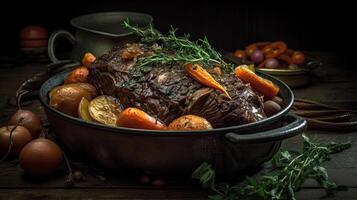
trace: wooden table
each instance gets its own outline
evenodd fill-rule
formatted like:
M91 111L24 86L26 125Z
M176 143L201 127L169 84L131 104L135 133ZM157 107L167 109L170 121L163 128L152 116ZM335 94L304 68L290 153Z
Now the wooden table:
M0 199L125 199L206 199L206 192L193 182L188 179L167 181L166 186L158 187L140 184L135 175L130 176L116 172L109 172L84 161L78 162L75 157L72 163L75 170L80 170L86 177L86 182L77 182L73 188L67 190L64 184L66 169L63 165L52 177L41 180L34 180L24 176L17 159L0 163ZM325 65L316 71L313 84L308 87L294 90L296 96L300 98L306 98L336 105L349 106L353 108L357 108L357 97L356 70L355 66L346 64L338 55L331 53L315 53ZM327 199L357 199L357 132L347 133L332 133L310 130L305 133L316 140L325 141L348 141L352 142L352 147L343 153L332 156L332 160L326 163L330 178L338 184L348 186L348 191L342 191ZM28 63L10 67L4 67L0 63L0 122L2 126L15 109L7 104L8 99L13 95L19 84L36 73L45 69L45 63ZM315 183L311 181L307 181L302 189L297 195L300 200L310 200L319 199L325 192ZM301 136L297 136L283 142L282 148L289 149L301 149ZM25 108L34 111L44 118L43 111L38 101Z

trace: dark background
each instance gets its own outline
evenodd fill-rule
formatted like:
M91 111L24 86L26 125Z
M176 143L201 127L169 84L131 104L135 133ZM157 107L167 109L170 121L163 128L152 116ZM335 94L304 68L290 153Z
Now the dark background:
M313 4L313 1L267 1L263 2L241 1L206 1L202 2L188 1L163 1L165 2L142 0L104 0L70 1L66 0L38 1L27 1L11 0L1 6L0 11L0 16L2 20L0 55L10 55L18 53L18 34L22 27L31 24L43 25L49 32L59 29L67 29L72 30L68 21L75 16L93 12L108 11L134 11L147 13L153 15L156 28L162 31L167 31L170 25L180 28L181 32L189 32L194 39L206 35L214 46L221 50L233 50L244 46L252 42L258 41L285 40L291 48L313 51L333 51L345 55L347 60L353 52L347 50L353 43L355 25L354 18L354 5L338 1Z

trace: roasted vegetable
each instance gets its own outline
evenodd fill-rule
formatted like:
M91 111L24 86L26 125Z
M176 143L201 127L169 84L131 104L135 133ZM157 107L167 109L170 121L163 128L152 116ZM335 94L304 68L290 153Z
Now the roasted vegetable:
M92 54L88 52L89 53L85 53L84 57L83 55L82 63L84 66L89 67L89 65L95 61L96 59L96 57Z
M88 71L87 67L82 66L75 69L68 74L64 81L64 84L75 83L83 83L87 82L87 78L89 74L89 69Z
M264 102L264 111L267 116L271 116L277 113L282 110L281 106L277 103L271 100L267 100L269 101Z
M194 115L184 115L174 120L169 124L168 129L173 130L203 130L212 129L212 125L204 118Z
M227 97L231 99L231 98L228 93L224 88L224 87L217 82L206 70L199 65L197 64L186 64L185 66L185 70L188 75L203 85L219 90L224 93Z
M84 97L83 97L80 102L78 108L78 117L84 120L85 121L94 121L92 117L91 117L88 109L89 105L89 101Z
M88 110L90 115L95 121L108 125L115 126L116 124L117 117L120 113L122 111L122 107L117 99L111 96L102 95L102 96L97 97L91 101L90 102L88 106Z
M52 90L49 95L50 99L50 106L66 114L76 117L78 112L78 106L80 102L83 97L89 100L91 100L93 96L92 95L89 91L85 89L78 84L67 84L69 85L65 85L57 87Z
M158 130L163 130L167 129L166 125L165 125L158 120L141 110L136 108L130 107L131 108L127 108L121 112L118 116L116 124L119 126L124 127L141 129Z
M279 91L279 87L275 85L275 84L268 80L260 77L250 70L244 67L236 67L235 72L236 76L241 79L244 83L248 83L257 91L262 94L263 94L265 99L268 100L277 95Z

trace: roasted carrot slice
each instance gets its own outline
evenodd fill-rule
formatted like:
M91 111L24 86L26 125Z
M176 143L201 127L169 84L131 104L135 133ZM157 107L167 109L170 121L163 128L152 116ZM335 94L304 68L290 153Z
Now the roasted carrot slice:
M260 77L250 70L244 67L236 67L235 72L236 76L241 79L244 83L250 83L250 84L253 88L254 89L264 95L265 100L271 99L273 97L277 95L279 91L279 87L270 81L261 77Z
M86 52L82 60L82 64L87 67L96 60L96 57L92 54L88 52L87 54Z
M166 125L165 125L158 120L151 116L145 112L139 109L131 107L124 109L118 116L117 119L117 126L132 128L142 129L157 130L163 130L167 129Z
M224 88L224 87L217 82L204 68L197 64L186 64L185 66L185 70L188 75L200 83L204 85L212 88L217 89L224 93L229 99L231 99L230 95L228 93Z

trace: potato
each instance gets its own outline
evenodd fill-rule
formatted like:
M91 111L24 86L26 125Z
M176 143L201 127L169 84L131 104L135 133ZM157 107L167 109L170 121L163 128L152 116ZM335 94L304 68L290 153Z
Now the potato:
M83 97L80 102L79 106L78 107L78 117L84 120L85 121L94 121L92 117L90 115L88 110L89 102L85 97Z
M92 118L96 121L100 123L112 126L116 126L117 117L121 112L122 111L122 107L116 98L109 96L103 95L94 99L89 103L88 108L89 113Z
M88 71L87 67L82 66L75 69L68 74L64 81L64 84L75 83L83 83L87 82L88 77L89 73L89 69Z
M96 88L92 85L88 83L73 83L69 84L58 86L50 91L49 96L51 99L52 94L57 90L63 87L70 87L75 86L73 87L78 87L78 86L83 88L85 90L89 92L92 97L93 98L97 96L97 92Z
M184 115L174 120L169 124L168 129L171 130L203 130L212 129L212 125L204 118L194 115Z
M72 116L77 117L79 103L83 97L91 101L92 97L92 96L90 92L82 87L78 85L64 85L55 88L51 91L49 95L50 97L50 106L54 108L59 111Z

